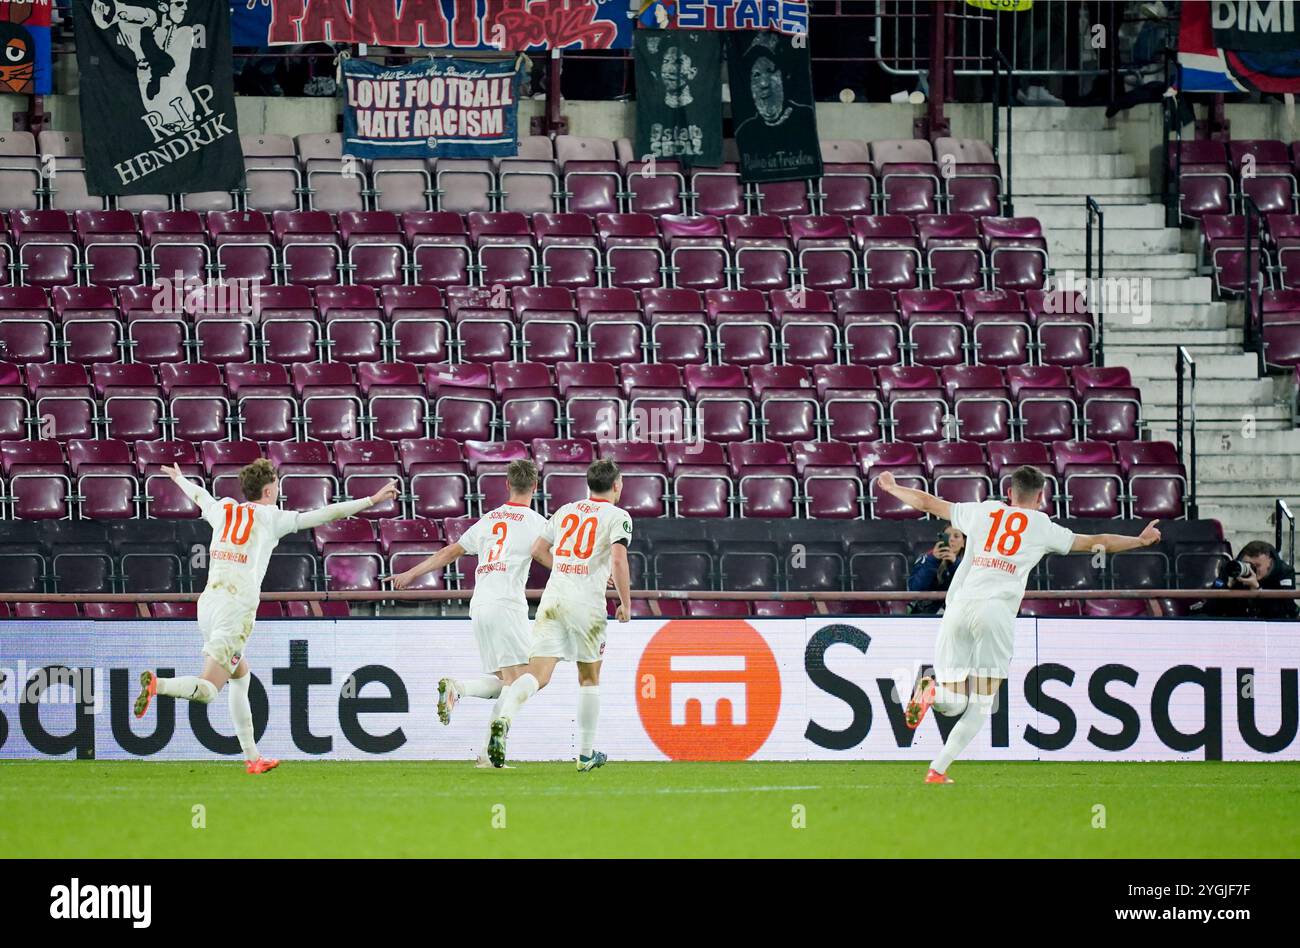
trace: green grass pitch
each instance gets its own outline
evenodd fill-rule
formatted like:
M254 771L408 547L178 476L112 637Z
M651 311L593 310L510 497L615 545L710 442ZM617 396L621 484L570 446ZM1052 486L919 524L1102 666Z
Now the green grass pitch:
M465 762L287 762L268 776L248 776L237 762L22 762L0 764L0 853L12 857L192 856L197 857L500 857L504 856L719 857L1300 857L1300 763L957 763L952 786L923 786L924 764L892 762L615 763L583 775L569 764L525 762L505 771L477 770Z

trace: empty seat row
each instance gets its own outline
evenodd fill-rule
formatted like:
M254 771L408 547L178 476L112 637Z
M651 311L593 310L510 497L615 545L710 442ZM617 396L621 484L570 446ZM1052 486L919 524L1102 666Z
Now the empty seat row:
M305 287L260 287L256 292L198 295L183 300L168 292L142 287L55 288L48 296L40 287L0 287L0 340L10 360L92 364L130 361L149 364L332 361L351 363L386 360L472 362L523 360L552 363L581 361L822 365L840 363L866 365L1087 365L1095 360L1094 319L1078 294L1036 291L867 290L791 291L656 289L578 289L552 287L470 288L321 286L312 291Z
M49 130L41 133L11 132L0 135L0 181L13 207L33 209L276 210L490 210L681 213L867 213L873 210L897 213L934 213L946 210L983 215L1000 212L1002 175L990 145L974 140L938 139L932 147L927 140L823 141L824 176L816 181L745 186L739 180L735 142L726 140L723 166L686 173L674 161L641 162L627 139L524 136L514 157L491 160L439 159L356 159L342 155L342 138L334 133L241 136L247 182L240 191L155 195L106 199L88 195L81 134Z
M1140 395L1124 367L970 366L767 365L648 364L503 362L477 363L360 362L355 369L341 362L193 364L166 364L159 374L143 363L99 363L88 370L77 363L34 364L21 371L12 363L0 363L0 441L36 438L58 441L104 436L123 440L254 441L443 437L483 441L564 437L734 441L873 440L881 437L912 441L1100 438L1108 441L1137 440L1144 425Z
M1167 153L1170 174L1178 174L1180 217L1184 220L1198 220L1207 215L1228 215L1243 211L1244 200L1250 199L1262 213L1296 213L1300 190L1297 186L1297 169L1300 165L1300 151L1277 140L1238 140L1225 142L1206 140L1193 140L1168 144Z
M1041 290L1050 275L1047 245L1037 219L956 214L817 216L734 215L718 216L551 213L471 212L467 216L446 212L343 212L335 219L323 211L229 212L143 211L138 225L128 211L15 210L10 215L1 264L8 282L45 287L150 285L163 280L178 284L236 280L313 286L338 283L456 286L595 286L783 289L798 286L830 291L855 287Z
M843 442L737 443L700 442L663 445L620 442L601 444L599 454L618 459L626 480L622 503L634 516L907 519L921 515L876 488L876 478L888 467L902 483L930 490L952 501L977 501L1005 495L1005 481L1013 467L1028 463L1043 470L1049 481L1042 508L1056 516L1181 518L1187 477L1170 444L1090 442L1058 442L1049 448L1038 442L938 443L869 442L853 446ZM0 442L0 462L8 488L3 497L6 513L16 519L118 519L197 517L197 508L161 473L159 461L170 461L221 497L240 497L238 469L262 453L254 441L204 442L200 452L184 442L139 442L133 453L123 441L69 441L66 457L56 442ZM282 503L287 509L312 509L349 497L367 496L394 478L400 483L400 497L365 511L362 518L379 520L402 515L438 519L482 514L507 500L506 466L530 455L523 441L468 443L462 452L452 439L406 439L398 446L379 440L336 441L331 451L321 442L275 442L266 448L281 477ZM539 509L546 514L586 495L586 467L597 455L596 445L580 439L538 439L532 453L542 459Z

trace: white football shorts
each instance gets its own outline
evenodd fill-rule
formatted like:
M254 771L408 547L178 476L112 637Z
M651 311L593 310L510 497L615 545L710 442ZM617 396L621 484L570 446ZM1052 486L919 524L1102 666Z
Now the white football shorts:
M532 636L529 629L527 605L498 599L480 603L471 601L470 613L473 631L485 673L494 673L506 667L527 664L531 655Z
M1016 610L1005 600L971 600L967 599L948 606L941 619L935 650L935 674L940 682L964 681L971 675L1004 679L1008 676L1013 651Z
M607 618L603 599L599 605L588 601L552 597L545 592L539 604L533 630L532 655L538 657L553 657L568 661L592 663L601 661L605 650Z
M232 675L237 668L253 628L257 610L226 597L205 595L199 597L197 609L197 621L204 638L202 652L224 667Z

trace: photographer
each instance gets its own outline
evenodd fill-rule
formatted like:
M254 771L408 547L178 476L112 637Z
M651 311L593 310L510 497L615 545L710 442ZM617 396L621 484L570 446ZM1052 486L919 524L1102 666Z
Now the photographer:
M1237 558L1224 564L1212 588L1219 589L1280 589L1293 590L1295 586L1295 569L1280 559L1274 547L1263 541L1253 541L1242 548ZM1295 599L1208 599L1199 611L1203 615L1238 618L1293 619L1297 618L1297 605Z
M908 590L916 592L947 591L964 552L965 535L949 524L939 534L938 540L931 550L917 559L913 566L908 582ZM912 602L910 610L913 614L924 614L938 612L943 602L936 600Z

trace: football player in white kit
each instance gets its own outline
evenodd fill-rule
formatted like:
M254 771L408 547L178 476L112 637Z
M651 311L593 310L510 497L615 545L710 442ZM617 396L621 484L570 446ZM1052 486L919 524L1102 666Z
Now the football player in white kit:
M417 577L443 568L465 554L479 557L469 612L485 675L474 679L442 678L439 682L438 718L449 725L451 712L461 696L496 699L490 720L499 716L501 691L527 670L532 646L525 590L536 541L545 528L547 520L530 507L538 482L537 468L531 460L512 461L506 470L510 494L506 503L486 514L465 532L459 539L405 572L391 577L395 589L407 588ZM537 558L545 567L552 566L549 552ZM480 767L489 766L485 749L477 761Z
M607 619L606 588L611 575L619 597L616 618L621 624L630 618L630 577L628 553L632 532L630 515L616 505L622 490L622 478L614 461L603 459L591 463L586 474L590 498L564 505L550 518L534 549L535 557L552 556L551 573L537 610L533 631L533 645L528 669L501 694L499 715L492 721L488 752L492 765L504 767L506 738L511 722L524 703L549 682L558 661L576 661L579 683L577 715L578 771L590 771L605 764L607 756L594 748L599 712L599 675L605 647Z
M229 681L228 701L248 773L261 774L278 766L279 761L260 757L255 744L253 719L249 698L249 666L242 654L252 631L268 562L279 540L290 533L346 518L397 496L397 482L392 480L371 497L337 503L307 513L278 509L279 486L276 474L268 459L259 459L242 468L239 477L245 503L229 498L217 500L207 490L187 480L176 465L162 469L199 508L202 516L214 529L209 548L209 571L206 585L198 601L198 623L204 638L202 675L159 678L152 670L141 673L141 690L133 710L137 719L145 714L155 694L208 704Z
M1121 552L1158 543L1162 538L1154 520L1137 537L1113 534L1081 535L1057 524L1039 510L1046 478L1036 468L1025 466L1014 471L1009 480L1009 503L991 499L977 503L951 503L920 490L899 486L890 472L881 474L877 482L882 489L915 509L949 521L966 535L966 553L950 585L936 643L935 682L923 676L906 710L906 724L916 729L931 703L943 715L959 718L925 778L925 783L953 783L946 770L982 728L1003 679L1007 677L1013 649L1014 623L1031 572L1044 555L1077 552Z

